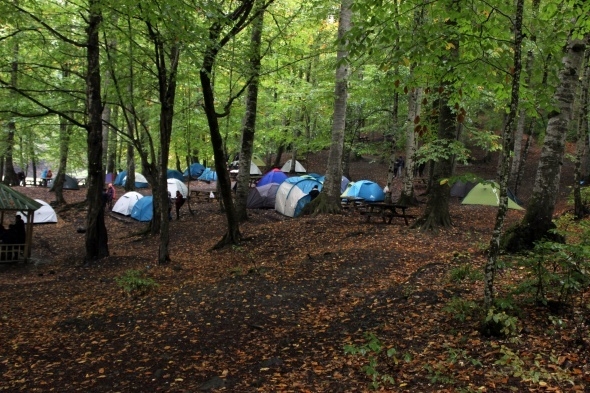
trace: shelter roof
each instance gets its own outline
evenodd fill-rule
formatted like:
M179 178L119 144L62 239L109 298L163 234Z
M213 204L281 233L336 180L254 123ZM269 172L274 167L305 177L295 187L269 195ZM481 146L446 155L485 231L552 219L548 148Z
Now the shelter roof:
M0 183L0 211L34 211L40 208L42 205L38 202L33 199L26 196L8 186L4 184Z

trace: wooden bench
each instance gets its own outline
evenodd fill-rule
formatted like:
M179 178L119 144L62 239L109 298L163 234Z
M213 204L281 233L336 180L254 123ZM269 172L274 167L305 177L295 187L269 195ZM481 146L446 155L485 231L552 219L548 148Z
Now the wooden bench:
M361 211L361 215L366 216L366 222L370 222L371 217L381 217L383 222L384 223L391 224L393 218L403 218L406 226L410 225L408 219L416 217L405 213L408 206L387 203L381 202L374 202L365 204L365 210ZM398 209L402 211L400 213Z

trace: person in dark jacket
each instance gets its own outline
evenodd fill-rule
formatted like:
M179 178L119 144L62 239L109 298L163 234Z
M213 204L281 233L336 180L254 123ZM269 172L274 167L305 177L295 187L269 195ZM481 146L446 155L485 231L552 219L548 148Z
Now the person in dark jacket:
M312 202L317 196L318 196L320 192L317 185L313 187L313 188L309 193Z
M176 214L177 220L179 220L180 210L180 209L185 202L185 198L183 196L180 191L177 190L176 193L175 206L176 210Z

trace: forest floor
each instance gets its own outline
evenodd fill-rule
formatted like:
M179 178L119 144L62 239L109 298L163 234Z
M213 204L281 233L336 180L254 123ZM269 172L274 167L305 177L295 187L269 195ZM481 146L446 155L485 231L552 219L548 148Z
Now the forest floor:
M483 284L479 279L451 281L451 271L471 266L470 274L482 270L497 211L493 207L461 205L456 199L450 204L454 227L431 233L405 226L402 219L387 225L380 222L366 223L358 213L288 219L271 210L251 210L249 220L240 227L245 241L238 247L211 251L226 229L225 218L216 202L197 202L192 216L184 206L181 218L171 222L171 264L157 266L158 239L144 235L146 224L120 219L111 213L106 218L111 256L90 265L84 265L84 235L76 231L84 225L85 211L78 202L85 199L85 190L66 192L67 207L58 210L59 223L35 226L31 263L0 266L0 391L15 392L357 392L370 391L373 380L380 391L397 392L590 392L589 308L557 309L531 304L515 297L513 313L518 317L516 336L504 339L486 337L480 333L481 316L469 304L482 304ZM370 179L384 184L388 164L365 158L351 163L352 179ZM158 285L143 294L125 292L118 283L129 270L139 270ZM505 267L495 281L500 294L522 278L523 270ZM571 163L565 162L556 214L569 209L564 202L573 178ZM538 152L531 154L520 198L526 202L530 195ZM493 178L495 164L474 164L459 169ZM17 188L29 196L51 201L54 196L42 187ZM305 160L309 172L323 172L325 154ZM509 210L506 225L519 221L524 213ZM347 345L365 351L363 355L351 355L344 350ZM410 214L421 215L423 205L411 209ZM590 293L583 294L583 304L588 305Z

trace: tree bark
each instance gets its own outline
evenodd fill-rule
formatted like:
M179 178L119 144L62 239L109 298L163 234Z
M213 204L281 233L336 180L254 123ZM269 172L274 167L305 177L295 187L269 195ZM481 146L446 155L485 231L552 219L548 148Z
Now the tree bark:
M88 211L86 223L86 234L85 241L86 253L85 260L88 262L109 256L108 237L104 219L104 210L103 191L104 177L102 165L102 117L100 59L99 29L102 21L101 7L100 0L89 0L89 11L87 31L87 66L86 91L88 114L87 137L88 171L88 188L87 195Z
M16 129L16 123L12 118L7 125L6 146L4 154L4 184L9 185L14 185L18 184L18 178L14 166L13 157ZM13 48L13 59L11 63L11 84L12 88L10 91L10 96L15 101L18 94L16 90L18 82L18 72L19 64L18 60L19 54L19 46L17 42Z
M565 54L562 60L563 67L559 74L559 83L553 98L555 110L549 114L545 138L537 170L533 192L523 219L518 226L506 233L503 247L508 253L532 248L535 242L544 238L553 237L549 232L554 226L552 221L556 201L559 190L560 175L565 151L565 141L572 116L576 90L579 84L580 67L587 44L587 39L581 40L575 40L569 39L565 49Z
M578 121L577 128L576 153L574 162L575 166L573 191L574 197L574 214L577 219L582 219L587 212L583 202L581 193L582 167L582 161L586 151L588 132L588 120L589 100L590 76L590 53L587 49L584 62L584 69L580 89L580 104L578 105L577 116Z
M340 198L341 192L341 183L343 171L342 163L343 159L344 141L344 137L346 125L346 113L347 105L349 66L347 59L348 53L344 39L347 33L352 27L352 0L342 0L341 3L338 33L337 67L335 76L334 105L331 139L331 145L328 158L325 181L322 193L312 201L312 206L318 207L314 213L341 213L341 207Z
M241 146L239 160L239 169L237 177L237 182L235 203L236 213L239 220L243 221L247 220L247 212L246 205L249 192L250 168L253 151L256 123L259 83L259 76L261 65L261 48L264 12L260 11L252 24L252 28L250 41L251 45L250 63L251 71L251 80L248 86L246 101L246 109L242 132Z
M484 269L484 307L486 311L491 308L494 298L494 283L496 271L497 261L500 251L500 241L508 204L507 187L510 174L511 164L511 156L507 154L500 167L500 175L499 179L500 187L500 196L499 205L492 237L490 243L487 262ZM518 0L516 6L516 12L514 26L514 56L513 65L514 69L512 82L510 110L508 114L502 135L503 139L503 151L509 152L512 145L513 129L513 124L519 108L520 78L522 66L521 62L522 40L522 28L524 0Z

